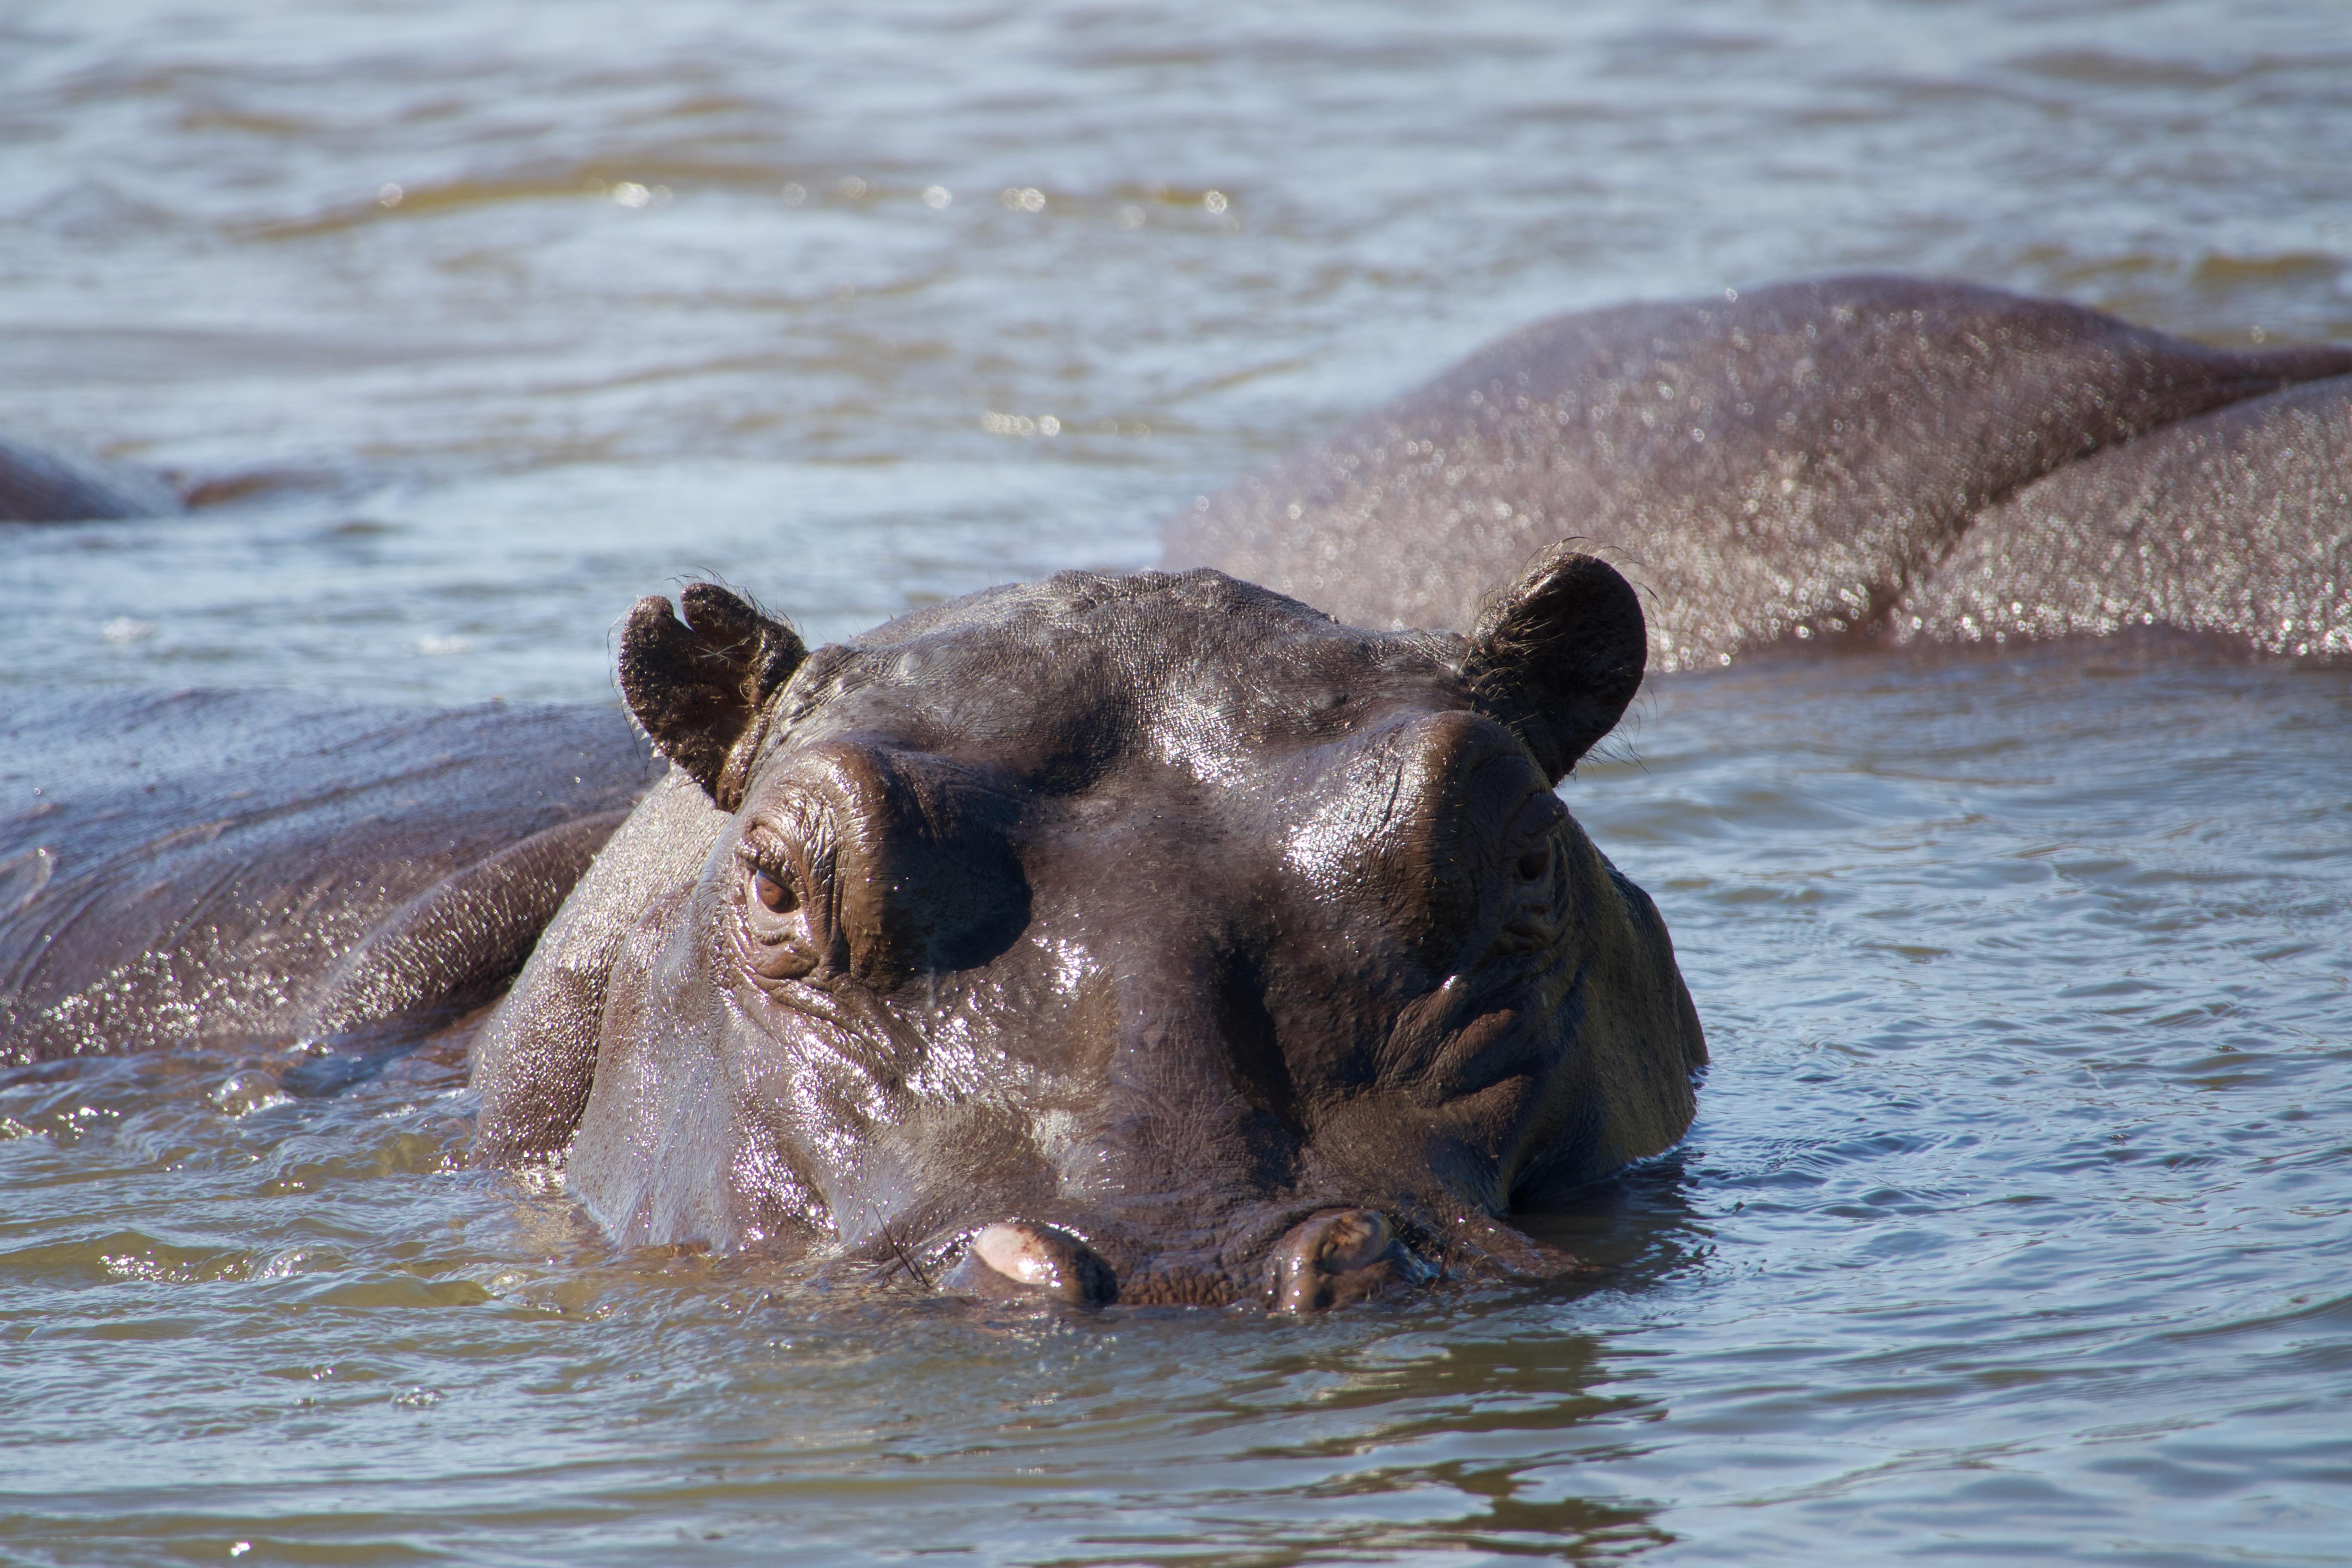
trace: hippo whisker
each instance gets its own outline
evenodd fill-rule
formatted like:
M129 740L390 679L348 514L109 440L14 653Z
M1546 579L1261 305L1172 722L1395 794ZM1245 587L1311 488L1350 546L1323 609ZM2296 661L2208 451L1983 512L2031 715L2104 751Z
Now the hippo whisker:
M891 1259L879 1267L873 1277L876 1283L887 1283L901 1270L913 1279L919 1287L927 1291L934 1289L934 1283L898 1236L886 1226L879 1234L891 1254Z

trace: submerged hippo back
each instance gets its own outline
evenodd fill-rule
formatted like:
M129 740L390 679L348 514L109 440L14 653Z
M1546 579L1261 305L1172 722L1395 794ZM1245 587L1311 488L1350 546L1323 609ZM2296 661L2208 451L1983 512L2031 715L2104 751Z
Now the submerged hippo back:
M11 806L0 824L0 1062L246 1037L325 1035L420 1008L479 1000L512 973L594 849L645 786L645 753L617 713L495 705L449 712L340 707L284 693L64 694L14 710L1 733Z

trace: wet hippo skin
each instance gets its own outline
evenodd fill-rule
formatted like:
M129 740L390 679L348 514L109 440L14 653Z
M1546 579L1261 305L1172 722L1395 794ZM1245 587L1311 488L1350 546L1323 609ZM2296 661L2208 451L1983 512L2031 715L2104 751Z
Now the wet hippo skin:
M1484 593L1536 552L1572 537L1605 552L1646 591L1654 668L1705 667L1779 640L1866 633L1969 637L1960 597L2019 605L2007 626L2084 631L2115 620L2103 541L2200 527L2202 553L2235 552L2242 568L2170 572L2124 595L2149 620L2238 637L2267 648L2352 647L2352 575L2342 572L2352 518L2342 425L2326 449L2291 435L2342 399L2278 400L2283 386L2352 374L2352 347L2229 353L2175 339L2080 308L1962 284L1866 275L1782 284L1706 301L1631 305L1559 317L1510 334L1430 384L1171 521L1165 557L1171 565L1212 564L1369 626L1465 626ZM2132 488L2143 459L2120 456L2211 411L2237 404L2229 502L2170 479L2162 496ZM1937 572L1986 522L2016 569L1996 585L1972 554L1958 565L1976 587L1937 586ZM2031 543L2063 493L2070 546L2042 552ZM2036 480L2058 486L2097 454L2099 477L2028 498ZM2171 473L2171 459L2149 453L2144 471Z
M1890 627L1897 639L1955 641L2104 635L2132 626L2163 626L2249 643L2272 654L2352 655L2352 375L2285 389L2179 423L2054 471L1980 514L1948 557L1898 605Z
M619 1241L802 1249L813 1243L946 1289L1076 1300L1327 1308L1443 1273L1555 1273L1570 1264L1495 1221L1675 1142L1688 1124L1705 1042L1655 909L1578 829L1552 786L1615 721L1643 673L1642 613L1623 579L1589 557L1555 554L1503 595L1469 636L1365 633L1223 574L1065 576L974 595L811 654L788 629L707 584L639 605L622 637L620 678L640 723L677 764L585 877L481 1038L478 1158L494 1163L564 1155L567 1186Z
M644 749L617 712L495 705L448 712L341 708L282 693L89 694L16 706L0 723L0 778L8 792L0 825L0 1062L221 1041L329 1037L370 1023L485 1000L513 973L588 860L653 776Z

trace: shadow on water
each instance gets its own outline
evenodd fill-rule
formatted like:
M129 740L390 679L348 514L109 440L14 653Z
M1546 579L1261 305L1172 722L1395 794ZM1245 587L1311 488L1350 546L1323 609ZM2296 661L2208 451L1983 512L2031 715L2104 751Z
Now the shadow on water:
M1511 1215L1509 1223L1539 1240L1570 1252L1594 1271L1584 1280L1585 1286L1633 1292L1654 1287L1678 1272L1704 1262L1712 1251L1712 1237L1690 1195L1688 1168L1696 1154L1685 1145L1580 1190L1570 1202L1550 1212Z
M880 1472L855 1464L858 1485L884 1488L911 1524L976 1482L996 1493L990 1523L966 1517L954 1527L967 1537L1058 1541L1061 1549L1017 1558L1040 1563L1262 1564L1378 1561L1399 1555L1616 1560L1671 1541L1652 1503L1560 1484L1584 1457L1624 1452L1625 1435L1663 1414L1612 1363L1604 1339L1571 1329L1572 1291L1440 1291L1303 1323L1176 1309L1021 1311L940 1300L893 1312L841 1303L825 1314L774 1300L757 1315L772 1327L862 1348L867 1385L921 1390L921 1413L881 1446L921 1468ZM760 1452L736 1451L735 1501L756 1518L814 1481L800 1451L822 1435L798 1427L791 1446L749 1436L752 1425L791 1422L769 1402L821 1403L806 1370L747 1390L729 1428ZM1009 1492L987 1477L1024 1477Z

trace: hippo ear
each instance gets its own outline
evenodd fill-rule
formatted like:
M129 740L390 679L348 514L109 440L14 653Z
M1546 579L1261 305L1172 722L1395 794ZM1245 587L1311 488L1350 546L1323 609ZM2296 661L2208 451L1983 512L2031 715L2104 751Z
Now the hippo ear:
M1646 659L1646 627L1636 593L1622 575L1601 560L1560 547L1535 559L1513 584L1488 601L1472 635L1465 671L1480 709L1517 733L1555 784L1613 727L1639 688Z
M656 595L639 600L622 629L617 662L618 682L631 711L658 750L700 784L717 805L730 812L740 805L765 704L806 658L806 646L791 627L764 615L744 600L713 584L694 583L679 593L680 618L674 618L668 600Z

